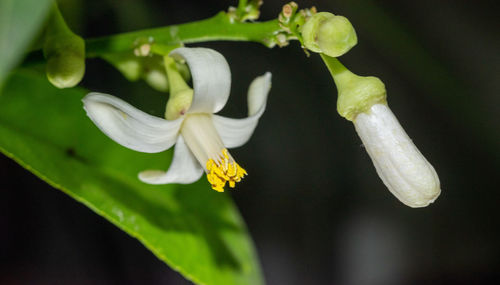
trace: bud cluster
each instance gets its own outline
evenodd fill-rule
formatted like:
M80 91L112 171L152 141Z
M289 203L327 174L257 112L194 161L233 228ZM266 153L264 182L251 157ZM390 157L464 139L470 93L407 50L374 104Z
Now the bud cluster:
M301 26L311 17L318 12L314 6L310 8L300 9L299 11L297 3L292 1L284 5L278 17L278 21L281 28L282 28L282 32L277 34L275 37L276 43L280 47L288 45L290 39L297 39L302 42L302 38L300 30Z
M230 6L227 13L231 21L243 22L248 21L253 21L258 19L260 15L260 7L263 3L263 0L252 0L248 3L245 1L240 1L240 5L238 7L234 7Z
M163 56L181 45L162 45L155 43L152 37L140 38L135 41L133 51L129 51L118 53L108 53L101 57L111 64L126 77L127 80L134 81L143 80L154 89L161 92L169 92L169 85L165 68ZM189 70L185 64L177 62L177 68L179 72L185 80L190 80L190 75Z

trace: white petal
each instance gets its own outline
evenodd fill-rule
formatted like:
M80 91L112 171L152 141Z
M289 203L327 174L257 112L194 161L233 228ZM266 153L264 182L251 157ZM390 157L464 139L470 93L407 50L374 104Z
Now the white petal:
M177 48L170 53L171 57L185 59L189 67L193 81L194 95L192 103L188 113L215 113L221 110L227 102L230 92L231 76L229 66L227 62L223 56L215 50L204 48Z
M212 159L217 160L221 156L224 145L212 121L212 114L203 114L199 113L197 114L190 114L186 116L181 129L181 135L192 153L199 162L199 164L205 168L208 160Z
M84 108L92 121L96 124L99 129L116 142L126 147L137 151L150 153L161 152L171 147L175 142L177 138L182 120L169 121L150 115L139 110L129 104L118 98L110 95L98 93L90 93L82 99L84 104Z
M433 202L440 195L440 184L439 179L433 167L419 151L403 129L396 118L387 105L383 104L376 104L366 113L361 113L356 117L354 122L356 130L373 162L380 177L391 192L402 202L411 207L424 207Z
M253 80L249 88L248 95L248 109L249 117L242 119L233 119L215 115L213 115L213 122L224 144L227 148L231 148L240 146L247 142L253 133L254 130L257 125L259 119L265 110L266 107L267 97L271 87L271 73L267 71L267 73Z
M263 112L265 108L268 94L271 88L271 78L272 76L270 72L267 72L263 75L258 77L253 80L249 87L247 98L248 106L248 115L251 116L259 112Z
M171 183L188 184L198 181L204 171L185 143L181 135L179 136L174 151L174 155L168 171L154 170L146 170L139 173L139 179L144 182L150 184L167 184Z

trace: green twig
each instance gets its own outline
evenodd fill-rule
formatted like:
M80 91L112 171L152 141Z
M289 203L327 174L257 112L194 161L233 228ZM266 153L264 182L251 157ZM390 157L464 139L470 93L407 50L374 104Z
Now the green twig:
M247 4L247 0L239 0L238 7L236 8L240 11L243 11L245 8Z
M134 49L137 45L146 41L153 43L169 45L181 43L192 43L223 40L234 41L248 41L257 42L272 48L275 44L274 36L281 31L280 27L277 20L262 22L245 23L237 22L231 22L226 13L221 12L213 17L204 20L177 25L169 26L126 33L88 40L86 41L87 57L97 57L103 54L110 53L121 52Z
M283 31L279 24L277 19L264 22L251 22L251 23L232 21L225 12L221 12L210 18L188 23L119 34L104 37L87 39L85 42L86 48L86 58L100 57L107 54L131 51L145 43L164 45L173 45L195 43L211 41L247 41L260 43L268 47L273 47L277 42L276 35ZM28 66L40 63L44 61L43 57L40 51L35 51L28 54L23 64L24 66Z

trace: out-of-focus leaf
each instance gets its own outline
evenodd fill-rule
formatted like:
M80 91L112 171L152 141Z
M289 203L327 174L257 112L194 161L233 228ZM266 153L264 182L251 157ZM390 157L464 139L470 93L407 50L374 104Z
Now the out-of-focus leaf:
M0 89L7 74L19 61L33 38L40 29L53 0L0 0Z
M154 186L141 183L136 176L140 170L151 168L167 168L170 152L159 154L144 154L129 150L113 142L98 130L85 115L80 99L86 94L85 90L76 88L61 90L52 87L45 78L26 73L15 73L7 83L0 97L0 150L38 176L87 206L139 240L159 258L191 280L200 284L262 284L259 266L254 249L242 219L228 196L211 190L207 182L203 180L193 185L168 185Z

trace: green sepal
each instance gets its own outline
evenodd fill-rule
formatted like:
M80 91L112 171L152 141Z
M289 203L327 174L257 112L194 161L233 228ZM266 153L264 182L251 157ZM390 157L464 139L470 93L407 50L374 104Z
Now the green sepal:
M357 75L351 72L336 59L322 54L321 56L328 68L335 82L338 91L337 110L340 115L348 120L353 121L359 113L366 112L376 103L386 104L386 91L384 83L379 78L371 76L366 77Z

